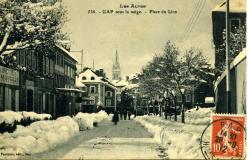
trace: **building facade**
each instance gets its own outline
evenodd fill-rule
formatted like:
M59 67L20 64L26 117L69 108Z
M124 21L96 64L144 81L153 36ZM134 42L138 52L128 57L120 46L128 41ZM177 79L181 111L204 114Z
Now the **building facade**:
M221 67L225 62L225 51L221 50L221 45L225 42L223 38L223 33L226 27L225 20L226 6L226 2L223 2L215 7L212 11L212 15L213 33L213 40L215 47L215 67L216 69L221 68ZM229 24L231 32L234 32L235 29L245 25L246 23L246 1L244 0L232 0L229 2L230 10L229 16L230 20L230 24ZM218 73L218 77L220 74L222 73ZM243 51L241 50L236 53Z
M231 58L232 61L230 65L230 81L231 103L231 113L236 113L240 114L242 113L246 113L245 94L246 78L246 50L244 47L243 49L239 47L234 52ZM225 50L224 54L220 54L219 50L222 43L224 43L223 38L223 30L226 28L225 25L226 2L216 6L212 12L213 30L213 38L215 46L215 66L217 70L225 61ZM229 15L230 19L230 24L229 24L231 34L236 29L242 27L240 26L245 26L246 22L246 0L231 0L229 5L230 11ZM218 78L215 84L215 95L216 113L227 113L226 83L226 72L224 71L225 67L221 72L217 74ZM230 46L235 45L239 46L239 42L230 40ZM243 36L245 37L245 32Z
M246 57L247 52L245 48L237 57L236 57L230 65L230 70L231 88L230 86L231 92L231 113L240 114L246 114L246 64L247 66ZM215 84L215 96L216 102L215 100L216 108L216 112L219 113L227 113L227 109L226 88L226 72L223 72L222 74L217 80Z
M76 101L77 97L79 97L83 96L84 91L79 89L75 88L76 76L76 69L77 59L72 56L69 51L68 51L64 48L60 46L55 46L54 50L55 60L55 72L54 85L56 96L56 116L72 115L76 114Z
M20 95L19 80L20 80L19 73L20 75L19 71L11 68L7 68L6 66L0 65L0 111L9 110L19 110L19 99Z
M19 111L33 111L39 113L48 113L54 116L55 108L55 103L54 98L55 100L54 83L54 64L55 58L53 54L51 49L46 48L39 48L34 49L28 48L16 51L15 53L19 67L23 69L20 70L20 75L19 86L20 90Z
M92 101L90 102L93 108L94 107L99 108L99 107L107 111L108 112L114 112L116 108L116 88L105 76L105 74L103 70L99 70L93 71L93 70L89 68L85 68L82 73L80 73L76 80L82 83L86 86L86 90L88 94Z
M58 46L55 46L47 48L40 47L36 48L27 48L13 51L13 55L16 57L16 61L11 65L7 66L3 64L0 65L0 110L27 111L32 111L38 113L48 113L55 117L64 115L73 114L73 109L67 109L69 105L73 106L74 97L78 95L81 91L75 88L75 83L76 63L77 63L76 59L71 56L69 52L62 47ZM72 98L66 103L62 103L67 106L58 105L58 98L60 94L66 94ZM65 107L68 111L64 112L62 111ZM66 87L70 89L65 91ZM62 112L64 114L59 114Z

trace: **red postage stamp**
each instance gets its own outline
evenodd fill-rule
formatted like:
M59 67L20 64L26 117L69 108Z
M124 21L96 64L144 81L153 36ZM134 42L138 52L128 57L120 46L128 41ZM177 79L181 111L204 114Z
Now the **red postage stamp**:
M232 115L228 115L214 114L216 115L212 115L212 122L214 122L212 126L211 133L211 155L212 157L225 158L229 157L232 158L239 158L243 156L245 151L244 149L245 141L245 131L244 127L245 123L245 118L244 116Z

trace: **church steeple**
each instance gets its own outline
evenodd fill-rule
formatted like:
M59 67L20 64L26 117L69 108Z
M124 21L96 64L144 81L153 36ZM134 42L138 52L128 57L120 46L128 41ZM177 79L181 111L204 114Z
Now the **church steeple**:
M113 64L112 73L112 80L121 80L121 72L119 60L118 52L116 49L116 52Z

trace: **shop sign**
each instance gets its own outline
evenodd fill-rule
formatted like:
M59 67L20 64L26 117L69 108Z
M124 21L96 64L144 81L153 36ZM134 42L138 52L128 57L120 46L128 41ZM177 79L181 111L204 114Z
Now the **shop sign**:
M12 85L14 85L18 86L19 84L19 71L18 71L8 68L1 66L0 67L0 83Z

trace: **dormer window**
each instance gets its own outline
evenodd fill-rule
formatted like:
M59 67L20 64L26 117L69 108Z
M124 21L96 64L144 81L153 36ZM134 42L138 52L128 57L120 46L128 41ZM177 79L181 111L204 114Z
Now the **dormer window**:
M112 97L112 92L111 91L107 91L106 93L107 97Z
M83 75L82 80L86 80L86 77L84 76Z
M92 75L91 80L95 80L95 76L94 78Z

